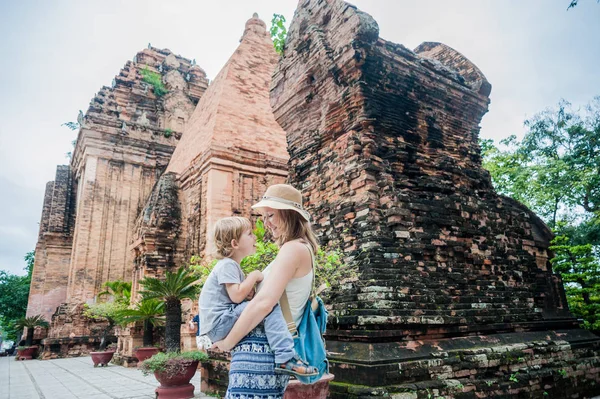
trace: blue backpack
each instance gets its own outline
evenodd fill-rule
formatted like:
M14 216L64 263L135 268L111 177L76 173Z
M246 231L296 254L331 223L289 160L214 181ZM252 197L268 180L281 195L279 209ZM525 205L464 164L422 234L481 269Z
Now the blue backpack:
M326 330L327 319L328 313L320 297L316 297L317 306L315 311L313 311L313 301L309 300L307 304L300 323L297 329L297 335L294 339L295 350L300 357L309 364L316 367L320 373L316 376L308 377L296 377L299 381L305 384L312 384L319 380L324 374L328 372L329 364L326 356L325 343L323 336Z
M314 271L311 296L307 303L299 325L297 327L291 317L291 311L285 290L280 301L280 305L290 331L294 339L294 347L299 357L310 365L315 367L320 371L318 375L310 377L296 377L302 384L312 384L318 381L329 369L329 364L326 356L325 343L323 336L326 330L328 312L325 307L323 301L318 296L314 295ZM309 247L312 259L313 269L315 264L312 249Z

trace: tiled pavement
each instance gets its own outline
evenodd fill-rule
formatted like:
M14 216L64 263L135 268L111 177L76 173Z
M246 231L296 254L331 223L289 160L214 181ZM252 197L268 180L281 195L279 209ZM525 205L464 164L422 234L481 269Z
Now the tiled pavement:
M0 357L0 399L138 399L155 398L154 390L159 385L153 375L145 376L135 368L127 368L111 364L107 367L94 368L90 357L48 360L15 361L15 357ZM199 370L191 381L194 385L196 397L205 397L200 392L200 376Z

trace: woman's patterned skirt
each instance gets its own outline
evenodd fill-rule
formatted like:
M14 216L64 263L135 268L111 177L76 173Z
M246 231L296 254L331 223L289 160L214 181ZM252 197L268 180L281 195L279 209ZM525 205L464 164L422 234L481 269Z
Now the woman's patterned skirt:
M229 375L229 383L225 399L282 399L290 377L285 374L276 374L274 370L274 355L271 351L262 323L244 338L231 352L232 356Z

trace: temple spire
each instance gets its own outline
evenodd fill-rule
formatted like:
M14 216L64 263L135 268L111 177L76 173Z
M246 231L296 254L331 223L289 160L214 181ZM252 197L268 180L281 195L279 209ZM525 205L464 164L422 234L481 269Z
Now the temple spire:
M256 12L254 12L252 17L246 22L244 32L240 41L244 40L247 36L254 35L260 37L269 36L267 31L265 22L261 20Z

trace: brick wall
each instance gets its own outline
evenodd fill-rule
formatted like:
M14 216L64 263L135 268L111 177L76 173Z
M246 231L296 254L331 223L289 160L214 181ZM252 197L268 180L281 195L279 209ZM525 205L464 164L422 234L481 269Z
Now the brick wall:
M35 251L35 260L29 296L27 312L28 317L40 314L49 322L58 305L66 300L68 274L72 245L72 231L75 217L74 196L74 189L70 167L65 165L57 167L55 181L47 183L38 239Z
M454 378L469 389L435 391L445 397L495 397L522 392L541 396L546 385L561 394L575 390L591 393L598 381L597 359L599 338L578 328L578 322L569 314L559 276L553 275L549 262L551 232L535 214L519 203L494 192L488 172L482 168L478 143L479 123L488 109L491 86L481 71L459 52L441 43L424 43L414 50L380 39L378 25L369 15L340 0L308 0L300 3L289 28L284 57L280 59L271 87L271 101L276 119L287 133L291 183L301 189L323 245L342 248L346 263L357 272L359 278L341 283L326 297L331 310L326 339L334 375L334 397L347 398L391 395L398 398L423 398ZM519 358L542 359L541 364L514 361L492 369L461 362L476 345L487 345L492 352L499 348L500 334L510 334L510 340L530 349L536 345L525 332L540 332L546 348L556 333L576 352L560 346L553 353ZM564 361L568 377L544 385L539 376L555 376L551 359ZM452 348L458 359L440 361L427 347ZM455 339L488 335L485 344L466 339L460 346ZM493 376L500 382L487 392L485 378ZM518 391L509 379L516 370L520 374ZM432 373L436 364L448 373Z

